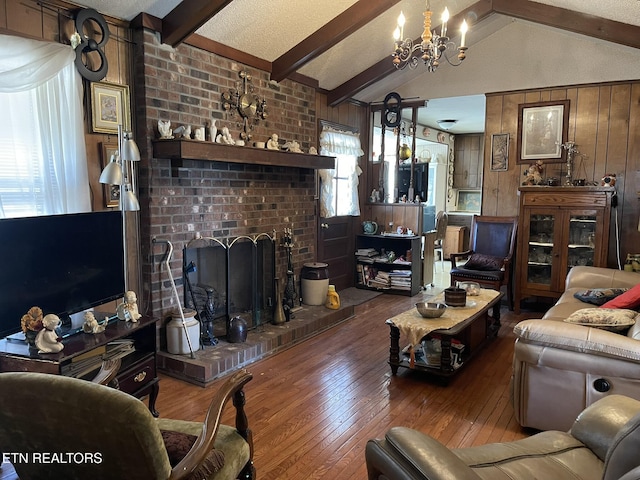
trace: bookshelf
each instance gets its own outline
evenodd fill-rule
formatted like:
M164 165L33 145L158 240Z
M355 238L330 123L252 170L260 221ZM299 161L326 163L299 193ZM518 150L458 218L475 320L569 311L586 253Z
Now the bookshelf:
M420 292L421 282L421 237L405 235L369 235L363 234L356 237L356 286L361 289L378 290L386 293L412 296Z

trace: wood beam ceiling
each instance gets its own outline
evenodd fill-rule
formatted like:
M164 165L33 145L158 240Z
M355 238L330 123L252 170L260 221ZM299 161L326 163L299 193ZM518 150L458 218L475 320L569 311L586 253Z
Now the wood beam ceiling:
M174 47L181 43L184 39L193 33L216 14L226 6L233 0L184 0L162 19L162 41Z
M379 16L401 0L360 0L274 61L270 79L277 81L282 80L341 41Z
M465 19L471 24L476 24L495 13L536 23L635 48L640 48L640 27L528 0L481 0L455 15L450 21L456 24ZM270 64L271 79L278 81L294 76L298 69L328 50L357 30L363 27L400 0L360 0ZM183 0L178 6L162 19L162 41L174 47L183 41L233 0ZM328 104L335 106L396 71L387 55L386 57L327 93ZM414 42L422 42L419 38Z
M553 6L526 0L481 0L458 14L451 20L452 24L461 22L464 17L468 20L476 16L475 24L494 13L509 16L536 23L635 48L640 48L640 27ZM388 57L328 92L327 99L329 105L335 106L351 97L390 74L396 71Z

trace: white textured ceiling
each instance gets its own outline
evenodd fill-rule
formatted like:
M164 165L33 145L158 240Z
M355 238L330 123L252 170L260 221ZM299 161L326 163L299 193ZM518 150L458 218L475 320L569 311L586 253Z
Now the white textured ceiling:
M484 130L484 94L499 91L615 80L640 79L640 50L591 39L587 37L498 15L493 15L477 25L473 25L467 36L469 48L465 62L457 69L444 64L433 74L423 70L395 72L356 95L356 99L367 102L381 101L389 91L397 91L405 98L414 97L430 100L424 121L437 128L434 121L444 116L459 119L451 133L479 132ZM351 6L358 0L234 0L196 33L268 61L273 61ZM377 18L317 58L300 68L299 72L317 80L322 88L330 91L387 56L391 62L392 36L398 14L402 11L407 18L404 37L417 38L422 32L424 0L402 0ZM539 3L551 5L634 25L640 26L640 0L532 0ZM181 0L77 0L84 6L95 8L103 14L128 20L143 12L161 18L168 14ZM453 16L478 0L432 0L433 23L438 25L440 14L446 4ZM450 25L449 33L455 40L457 25Z

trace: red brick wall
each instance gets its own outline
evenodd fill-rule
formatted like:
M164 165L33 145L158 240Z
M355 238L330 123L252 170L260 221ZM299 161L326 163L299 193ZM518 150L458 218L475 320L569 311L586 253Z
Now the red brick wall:
M238 72L246 67L232 61L184 44L175 49L160 43L157 33L139 30L134 37L136 42L134 60L136 120L136 138L140 145L143 158L139 171L139 186L141 203L140 222L144 298L151 314L164 318L175 305L166 273L161 266L163 247L151 245L154 238L170 240L174 247L172 270L182 299L182 248L199 233L203 236L214 236L222 240L275 230L280 240L285 227L294 229L295 246L293 253L296 274L300 272L303 263L315 260L315 186L313 170L204 161L184 161L182 167L172 171L170 161L152 158L152 140L157 137L157 123L158 119L171 120L173 129L180 125L203 126L216 118L218 128L227 125L236 139L240 132L235 120L221 109L221 93L239 84ZM252 76L256 95L267 100L268 118L254 129L253 141L263 141L276 132L282 141L297 140L306 152L310 145L317 146L317 125L315 109L315 89L286 80L278 84L269 84L267 72L246 68ZM284 278L286 269L285 250L279 247L277 251L277 273ZM241 147L236 147L241 156Z

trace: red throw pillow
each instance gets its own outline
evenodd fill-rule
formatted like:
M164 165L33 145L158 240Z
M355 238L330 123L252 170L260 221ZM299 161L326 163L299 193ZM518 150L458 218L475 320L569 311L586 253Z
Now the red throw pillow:
M640 305L640 285L639 283L625 292L613 299L600 306L600 308L612 308L633 309L637 309Z

